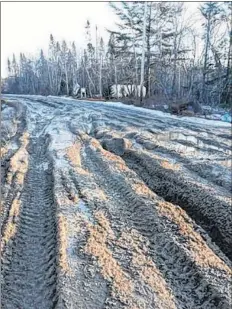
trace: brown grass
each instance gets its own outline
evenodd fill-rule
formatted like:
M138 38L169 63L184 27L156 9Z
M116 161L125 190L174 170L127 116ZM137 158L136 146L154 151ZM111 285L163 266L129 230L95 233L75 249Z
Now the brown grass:
M89 224L88 228L90 234L85 248L85 252L92 255L96 257L100 266L103 277L107 280L112 283L112 295L119 298L123 302L131 302L131 295L134 289L134 286L132 281L128 279L129 278L112 255L112 253L107 246L108 241L115 238L114 234L110 227L110 223L109 222L102 212L98 211L100 212L95 213L96 220L98 221L98 224L94 225Z
M68 244L67 239L67 223L66 219L64 215L60 214L58 218L58 224L59 242L59 265L62 271L66 273L70 273L70 269L68 264L67 251Z
M199 233L194 230L193 224L189 222L189 219L185 211L178 207L176 207L172 204L167 202L158 202L158 206L159 206L158 210L160 214L165 216L176 224L179 228L179 232L185 237L187 245L196 264L201 267L208 268L216 268L225 271L228 275L232 275L232 273L229 267L216 255L214 253L207 245Z
M119 245L125 248L131 252L132 256L131 267L136 270L137 275L147 284L148 284L158 297L160 304L159 308L175 309L176 307L174 302L174 298L164 279L154 263L151 258L147 256L148 249L147 244L145 240L140 233L135 230L130 230L132 231L127 230L122 233L117 243Z

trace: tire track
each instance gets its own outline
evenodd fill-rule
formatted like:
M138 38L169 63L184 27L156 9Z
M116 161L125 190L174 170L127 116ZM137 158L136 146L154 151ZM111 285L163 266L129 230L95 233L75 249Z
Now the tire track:
M40 137L31 141L29 146L30 158L29 169L24 186L24 190L21 197L22 205L18 229L12 245L12 256L6 252L3 262L2 269L3 278L2 301L2 307L8 309L19 308L28 309L37 308L44 309L55 308L56 296L56 235L55 212L53 203L52 184L53 182L51 173L52 165L45 171L44 166L45 163L49 164L49 160L46 153L46 143L45 139Z
M176 204L182 207L196 223L203 227L212 239L227 256L232 260L232 253L230 244L232 232L231 225L231 210L228 203L220 200L216 197L194 184L189 182L179 175L174 171L163 168L147 155L140 154L135 151L128 151L128 153L123 156L123 158L130 169L134 170L150 189L169 202Z
M157 204L157 200L146 201L133 192L128 184L124 179L123 173L115 173L98 152L94 151L91 147L86 146L85 165L94 174L97 183L103 187L111 198L112 196L117 206L116 212L120 213L121 220L126 222L126 226L134 228L150 241L149 253L171 289L175 297L178 308L189 308L186 304L191 304L192 308L220 308L229 308L229 298L228 293L230 284L228 275L224 276L209 273L207 267L203 270L193 261L185 247L185 242L182 237L176 235L176 228L165 219L160 216L154 207L154 203ZM215 276L220 280L215 282ZM220 289L223 285L223 291Z
M30 134L30 142L26 149L29 160L26 176L21 183L17 182L23 163L21 157L11 172L9 163L10 181L5 183L5 214L7 227L14 227L3 250L2 277L2 309L56 308L121 309L127 308L150 309L156 308L201 309L230 309L230 293L231 281L230 262L224 253L229 257L230 221L230 211L227 206L229 183L223 174L224 170L218 166L219 178L214 180L214 171L210 170L217 160L229 159L227 128L214 128L209 124L195 123L148 113L144 110L138 111L114 106L52 97L32 96L12 96L27 112L20 114L21 127L15 136L10 138L10 143L16 142L20 134L26 131ZM124 282L129 282L134 288L128 290ZM127 289L127 297L122 296ZM214 182L222 186L217 188Z

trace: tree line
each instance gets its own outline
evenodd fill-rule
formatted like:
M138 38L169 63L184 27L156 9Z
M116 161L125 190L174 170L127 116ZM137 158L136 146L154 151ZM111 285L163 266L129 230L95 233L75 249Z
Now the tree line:
M232 71L231 67L232 55L232 25L231 16L232 6L231 2L206 2L201 4L198 9L203 21L197 29L194 25L197 21L193 18L185 18L185 3L171 2L109 2L110 6L117 16L116 30L108 29L109 39L106 43L99 34L96 25L93 34L92 26L88 20L85 27L86 45L82 52L78 51L74 43L68 44L65 40L61 42L55 40L52 34L50 36L48 52L46 56L42 49L38 57L29 57L21 53L17 62L15 55L8 61L8 74L5 91L12 93L51 95L72 95L76 84L86 88L88 96L110 97L110 85L145 85L147 98L164 101L193 100L204 104L215 105L228 105L231 98L232 82ZM202 46L202 51L199 55L199 45ZM138 97L140 93L134 93L133 97Z

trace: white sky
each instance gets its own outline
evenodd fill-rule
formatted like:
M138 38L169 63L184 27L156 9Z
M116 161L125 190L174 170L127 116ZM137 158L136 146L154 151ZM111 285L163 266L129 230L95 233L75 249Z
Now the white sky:
M108 38L105 28L113 29L116 17L110 8L107 2L5 2L1 4L1 76L4 77L7 75L7 58L14 53L17 57L21 51L27 55L37 53L42 47L46 52L48 45L51 32L56 40L60 40L64 39L68 42L75 41L77 46L83 46L85 39L85 30L86 20L89 19L92 25L98 25L99 33L106 42ZM196 12L199 3L195 2L185 3L189 9L190 15Z

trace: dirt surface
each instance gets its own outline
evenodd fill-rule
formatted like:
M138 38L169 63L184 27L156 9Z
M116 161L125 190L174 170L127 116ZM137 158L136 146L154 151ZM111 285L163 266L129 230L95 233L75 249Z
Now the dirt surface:
M9 309L55 308L118 309L175 309L206 309L213 308L226 309L231 307L232 214L231 205L231 130L226 123L168 116L162 113L111 103L78 101L60 97L20 96L7 95L2 106L2 121L1 168L2 196L1 209L2 225L1 229L2 237L1 247L2 259L2 308Z

